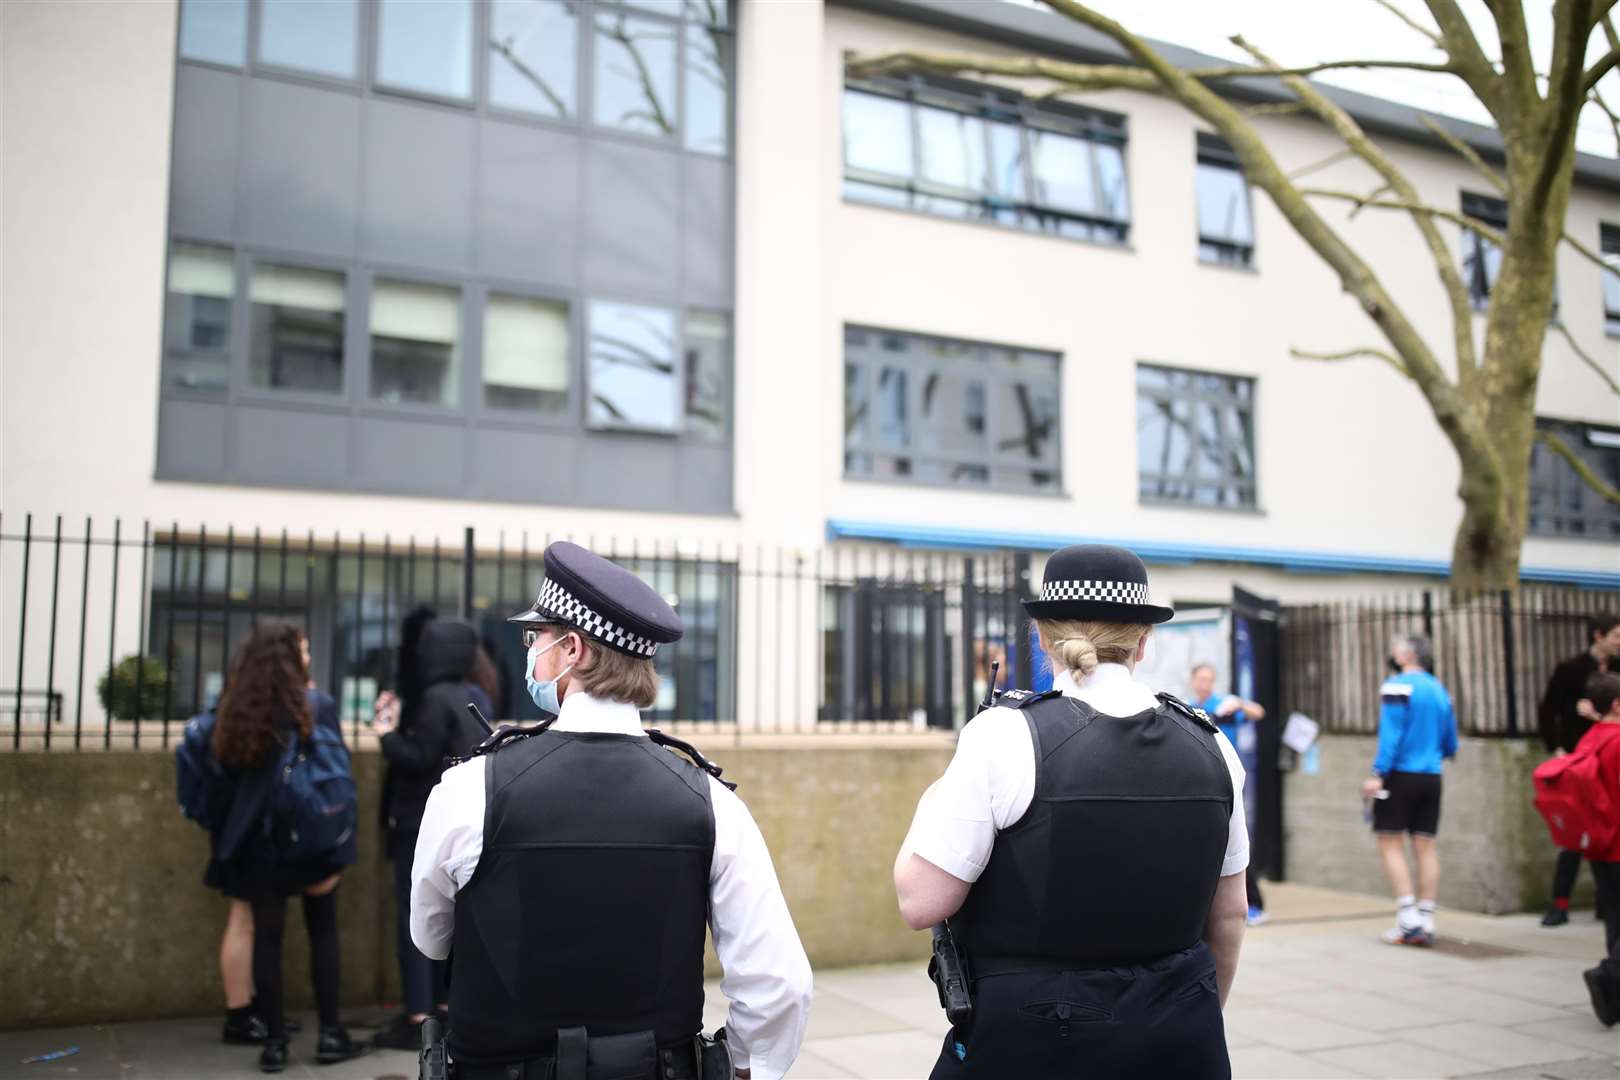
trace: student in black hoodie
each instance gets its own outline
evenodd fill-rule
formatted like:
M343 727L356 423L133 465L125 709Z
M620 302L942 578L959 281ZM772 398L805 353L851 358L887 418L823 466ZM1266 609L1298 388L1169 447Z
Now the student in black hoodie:
M481 646L474 626L460 619L434 618L423 627L414 658L421 695L414 708L388 694L379 698L373 725L390 772L387 822L395 872L396 938L405 1001L402 1014L374 1037L378 1046L406 1049L420 1049L419 1025L434 1009L446 1002L443 966L418 951L409 937L410 878L416 840L428 795L439 780L449 758L466 754L482 740L483 732L467 712L467 703L474 702L487 718L495 711L487 693L473 680Z

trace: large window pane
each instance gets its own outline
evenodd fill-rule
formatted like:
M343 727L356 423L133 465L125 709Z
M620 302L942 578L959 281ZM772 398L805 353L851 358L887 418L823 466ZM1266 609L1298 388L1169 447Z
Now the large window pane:
M252 385L266 388L335 394L343 391L343 355L345 296L345 278L341 273L293 267L262 264L253 269L250 288L251 310L251 338L249 378Z
M692 310L687 314L685 329L685 414L687 432L706 438L723 440L728 433L731 395L730 378L731 320L727 314Z
M692 25L687 27L684 58L685 98L685 146L691 150L724 155L729 149L729 109L732 36L722 30Z
M241 67L245 59L247 23L247 0L183 0L180 13L180 55L184 58Z
M454 406L459 403L458 366L460 319L460 292L455 288L377 278L371 300L371 353L370 394L373 399L391 402Z
M1252 224L1250 220L1248 194L1242 173L1233 169L1200 163L1196 168L1198 223L1201 238L1237 245L1249 246L1253 241Z
M490 10L489 98L492 105L561 118L573 117L576 111L578 20L574 5L564 0L495 0Z
M1137 408L1140 494L1144 500L1215 507L1248 508L1256 505L1252 379L1139 365Z
M1595 539L1613 542L1620 539L1620 506L1598 496L1570 463L1538 441L1532 451L1529 492L1529 530L1532 534ZM1537 419L1537 429L1557 436L1600 481L1620 488L1620 431L1577 422Z
M590 395L588 418L593 426L638 428L672 432L678 430L681 420L676 361L676 325L674 313L666 309L607 302L591 302L589 365Z
M165 345L167 356L167 379L171 385L192 389L222 390L228 383L228 354L235 285L232 253L225 248L174 242L170 254L165 325Z
M1097 212L1100 216L1116 221L1124 221L1129 219L1129 206L1123 150L1120 146L1105 142L1095 142L1091 145L1097 173Z
M381 0L378 10L377 80L390 86L456 98L471 97L473 12L471 0Z
M918 131L921 149L921 178L931 182L978 191L986 187L985 141L983 123L976 118L952 111L919 105L917 109Z
M1057 383L1043 380L1019 378L1003 382L999 388L996 420L997 442L995 449L998 458L1056 467L1058 454L1059 400Z
M1005 123L989 123L991 161L989 169L992 192L999 197L1020 202L1025 199L1023 142L1021 129L1016 125Z
M555 414L565 410L568 402L569 370L569 313L566 303L535 298L491 294L486 304L483 343L482 373L485 405L491 408Z
M1031 135L1034 169L1035 201L1040 206L1072 213L1092 215L1098 213L1098 202L1091 164L1091 144L1081 139L1047 131L1033 131Z
M1620 336L1620 227L1602 223L1600 227L1600 245L1603 259L1608 269L1601 274L1606 326L1607 333Z
M912 137L909 106L905 101L854 91L846 91L843 100L843 139L846 168L885 173L899 177L909 177L912 172Z
M676 62L678 27L672 24L604 11L596 16L594 83L594 120L599 124L623 130L661 136L672 136L676 129Z
M260 11L259 56L261 62L342 78L356 77L358 0L263 0Z

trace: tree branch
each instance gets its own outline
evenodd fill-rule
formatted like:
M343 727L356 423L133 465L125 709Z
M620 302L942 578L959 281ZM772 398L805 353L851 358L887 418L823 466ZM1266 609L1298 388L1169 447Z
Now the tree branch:
M1038 78L1060 83L1064 90L1083 91L1123 89L1159 94L1163 87L1151 73L1140 68L1123 65L1083 65L1039 57L1019 57L997 58L967 54L933 53L914 50L899 50L866 57L851 58L847 64L847 74L859 78L881 77L923 71L941 74L971 74L996 75L1012 78Z
M1398 357L1386 351L1369 347L1363 347L1336 353L1318 353L1294 348L1290 348L1290 355L1296 359L1329 362L1335 362L1366 358L1380 359L1392 367L1405 378L1413 378L1411 373Z
M1597 360L1582 348L1576 341L1565 323L1559 320L1550 325L1561 333L1576 356L1594 371L1616 395L1620 395L1620 382L1599 364Z
M1502 79L1482 50L1466 18L1455 0L1424 0L1440 30L1446 52L1452 63L1457 66L1459 75L1491 113L1499 128L1506 129L1508 119L1502 97Z
M1338 162L1355 156L1354 151L1346 148L1318 161L1295 170L1287 176L1289 180L1297 180L1319 170L1330 166Z
M1568 463L1584 483L1594 492L1606 500L1620 505L1620 491L1609 485L1593 471L1587 462L1578 455L1557 435L1547 431L1537 431L1535 438Z
M1242 110L1242 114L1248 117L1256 117L1274 115L1292 115L1308 111L1304 103L1299 101L1282 102L1262 104L1247 107Z
M1422 121L1428 129L1472 165L1487 179L1498 192L1506 194L1508 189L1505 178L1487 163L1483 159L1475 149L1453 133L1447 130L1430 116L1423 116Z
M1600 24L1611 47L1610 51L1602 57L1585 73L1582 83L1583 89L1591 91L1602 78L1620 62L1620 33L1617 33L1612 17L1606 12L1601 19Z
M1590 0L1559 0L1554 5L1554 45L1544 109L1539 96L1532 96L1528 119L1548 131L1542 143L1541 159L1527 194L1530 205L1544 206L1558 174L1569 164L1574 152L1574 135L1577 118L1585 102L1585 96L1590 87L1583 84L1582 65L1590 31Z
M1355 203L1357 210L1371 207L1385 209L1404 210L1414 215L1445 220L1477 233L1499 246L1503 246L1506 241L1506 235L1493 227L1461 213L1401 199L1384 199L1376 197L1377 193L1367 196L1359 196L1349 192L1318 188L1304 188L1300 192L1306 196L1336 199Z
M1390 0L1373 0L1398 19L1433 43L1436 48L1445 49L1444 41L1438 32L1422 25L1405 13Z
M1588 95L1588 100L1596 105L1605 114L1611 125L1616 141L1616 153L1620 156L1620 115L1610 108L1597 89L1593 88Z
M1563 242L1567 244L1584 258L1606 271L1615 272L1613 264L1606 260L1599 254L1567 232L1562 235Z
M1502 64L1505 78L1511 84L1523 107L1531 106L1540 100L1524 15L1522 0L1486 0L1496 25L1502 50Z

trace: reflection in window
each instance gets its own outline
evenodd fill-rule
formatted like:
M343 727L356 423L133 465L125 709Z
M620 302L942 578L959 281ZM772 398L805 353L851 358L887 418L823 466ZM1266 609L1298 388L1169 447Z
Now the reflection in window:
M1500 270L1502 255L1500 248L1494 241L1469 228L1462 235L1463 271L1475 309L1485 309ZM1462 213L1500 232L1507 228L1507 204L1499 199L1464 192L1462 199Z
M357 0L263 0L260 6L259 60L274 65L342 78L354 78L356 74L358 7Z
M250 283L251 329L249 380L252 385L267 388L339 395L343 389L344 292L345 281L343 273L261 264L254 267Z
M1533 445L1530 469L1528 531L1535 535L1575 537L1613 541L1620 540L1620 507L1594 491L1569 462L1538 441ZM1556 435L1602 481L1614 488L1620 488L1620 429L1604 428L1578 422L1537 419L1537 429Z
M903 478L929 483L1021 490L1055 490L1059 480L1059 358L1054 354L1015 350L962 341L845 327L845 472L847 476L877 479Z
M1620 227L1603 223L1600 227L1600 241L1602 257L1608 269L1601 273L1606 330L1609 334L1620 336Z
M883 173L899 177L910 176L913 166L910 107L904 100L847 90L843 100L843 138L846 169Z
M622 14L600 12L595 19L594 120L599 124L623 130L668 137L675 133L677 25Z
M459 402L457 364L460 323L460 293L456 288L377 278L371 296L371 353L370 392L372 399L390 402L454 406Z
M732 36L720 29L690 25L686 29L686 45L684 53L685 102L685 145L690 150L723 155L728 152L729 104Z
M1252 265L1254 238L1248 189L1240 163L1225 142L1213 136L1199 134L1197 143L1196 190L1201 261L1246 267Z
M235 283L232 253L226 248L177 242L171 246L164 334L169 384L190 389L223 390L228 382L228 355Z
M685 352L685 419L687 432L711 439L724 439L728 431L730 392L730 318L727 314L692 310L686 316L684 348Z
M680 423L680 405L677 394L676 329L674 312L666 309L607 302L590 303L589 391L588 422L597 427L625 427L670 432L677 431Z
M1256 504L1253 416L1253 379L1196 372L1139 364L1137 371L1137 412L1139 455L1139 494L1144 501L1232 508L1253 508Z
M377 81L393 87L464 99L471 96L473 12L470 0L380 0L378 10Z
M186 59L204 61L240 67L245 61L248 0L183 0L180 15L180 55Z
M918 105L917 110L918 135L921 149L920 174L923 179L959 188L982 190L986 185L985 137L982 120L961 113Z
M491 293L485 307L482 364L484 403L487 408L555 414L565 411L568 403L569 367L569 311L565 302Z
M566 0L495 0L490 10L489 98L492 105L560 118L571 118L576 112L578 21L574 6Z

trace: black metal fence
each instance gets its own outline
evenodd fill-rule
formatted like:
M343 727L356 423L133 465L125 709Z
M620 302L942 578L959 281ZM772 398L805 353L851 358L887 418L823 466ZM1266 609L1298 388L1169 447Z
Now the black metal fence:
M465 529L455 541L143 523L48 520L12 514L0 525L0 749L110 749L172 746L185 719L217 697L233 651L257 619L278 618L300 625L309 637L316 683L336 698L354 741L364 743L374 695L392 685L402 618L420 604L474 621L503 679L497 710L518 722L539 715L523 691L521 643L503 619L533 601L543 575L540 553L553 537L489 536ZM647 720L697 730L804 732L900 732L955 727L983 693L989 663L1002 661L1001 685L1029 681L1028 631L1019 602L1028 587L1028 557L997 554L968 557L885 548L837 547L815 551L574 536L639 574L675 604L687 628L683 640L658 652L661 693Z
M1537 733L1537 707L1555 664L1588 648L1586 625L1596 615L1620 614L1620 592L1528 585L1509 591L1469 592L1440 588L1392 596L1371 596L1331 603L1284 607L1282 692L1285 709L1302 711L1331 733L1370 734L1377 732L1380 684L1387 674L1386 659L1392 634L1419 631L1433 642L1435 673L1451 692L1461 734L1519 738Z

